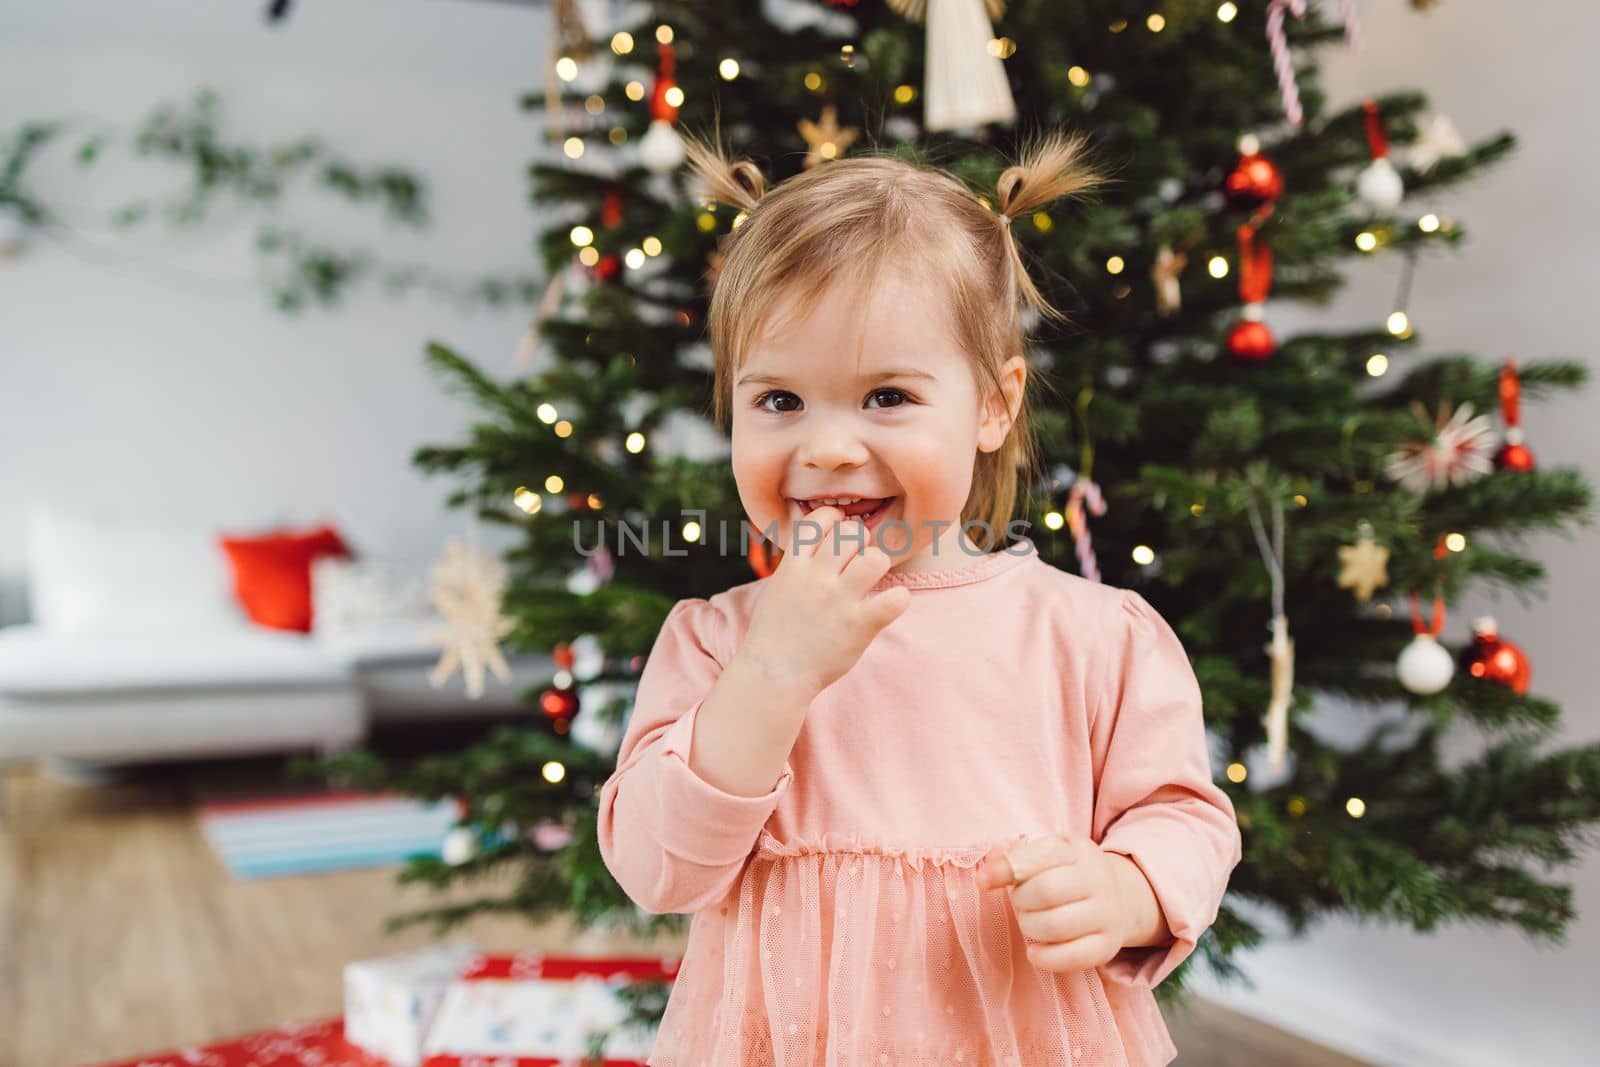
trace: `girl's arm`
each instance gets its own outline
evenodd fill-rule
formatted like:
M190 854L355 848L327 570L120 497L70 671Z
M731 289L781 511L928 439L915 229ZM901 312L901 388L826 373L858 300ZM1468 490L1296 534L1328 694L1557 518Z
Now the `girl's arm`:
M1160 910L1160 922L1144 922L1142 933L1171 935L1150 947L1129 946L1102 969L1113 980L1152 989L1192 953L1200 936L1214 922L1232 870L1242 857L1242 842L1231 800L1214 782L1203 719L1201 693L1187 655L1172 628L1140 594L1125 589L1114 632L1120 633L1111 679L1090 728L1096 768L1096 796L1092 835L1104 851L1123 854L1146 880Z
M688 599L673 606L646 661L614 773L602 787L598 819L599 848L609 870L636 905L653 914L694 912L724 897L737 879L761 830L793 779L788 759L814 693L774 678L755 660L733 655L724 667L713 650L723 623L717 608L704 599Z

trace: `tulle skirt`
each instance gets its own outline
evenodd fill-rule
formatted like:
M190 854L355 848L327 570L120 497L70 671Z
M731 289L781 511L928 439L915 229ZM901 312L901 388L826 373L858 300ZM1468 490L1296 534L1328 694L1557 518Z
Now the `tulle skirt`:
M903 848L871 843L849 834L826 834L813 840L781 842L764 830L738 884L723 902L699 913L648 1063L656 1067L1137 1067L1168 1059L1130 1058L1100 975L1095 969L1063 975L1031 964L1006 891L980 889L974 869L991 847Z

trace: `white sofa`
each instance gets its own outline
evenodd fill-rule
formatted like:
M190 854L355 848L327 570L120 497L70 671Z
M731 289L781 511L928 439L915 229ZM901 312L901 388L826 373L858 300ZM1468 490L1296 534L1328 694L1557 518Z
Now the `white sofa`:
M522 692L551 678L555 668L549 656L513 657L509 686L490 678L481 698L469 701L460 674L436 689L428 678L441 650L425 640L439 620L419 612L365 620L332 599L319 579L315 596L318 615L341 616L340 623L303 635L250 624L233 601L225 564L210 532L139 529L36 513L30 525L29 594L35 621L0 628L0 776L13 761L40 760L47 766L98 766L312 749L328 752L359 743L376 722L453 715L501 714L520 709Z

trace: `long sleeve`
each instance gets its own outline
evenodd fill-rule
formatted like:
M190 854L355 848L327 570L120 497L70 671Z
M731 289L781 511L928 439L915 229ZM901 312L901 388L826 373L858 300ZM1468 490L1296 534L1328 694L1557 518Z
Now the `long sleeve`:
M1180 640L1160 614L1138 593L1125 589L1111 677L1090 732L1097 771L1093 836L1105 850L1126 855L1144 872L1174 937L1167 945L1127 948L1101 969L1110 980L1152 990L1194 951L1198 939L1215 920L1231 872L1242 857L1242 843L1232 802L1212 777L1198 682Z
M618 753L618 765L601 790L597 834L602 857L616 881L639 907L652 914L695 912L721 899L737 880L762 828L793 780L789 763L768 793L752 797L734 795L714 786L692 771L688 762L695 721L701 705L719 677L729 652L721 650L717 635L724 628L717 607L704 599L685 599L672 607L648 656L636 690L633 710Z

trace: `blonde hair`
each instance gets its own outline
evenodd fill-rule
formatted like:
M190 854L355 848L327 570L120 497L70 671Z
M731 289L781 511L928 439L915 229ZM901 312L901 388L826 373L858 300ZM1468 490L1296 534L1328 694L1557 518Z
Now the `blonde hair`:
M713 419L725 430L730 426L733 378L781 297L794 292L802 316L835 281L858 282L864 294L886 266L943 283L960 347L969 354L981 397L998 389L1002 364L1024 351L1023 306L1056 323L1067 319L1044 298L1025 268L1011 222L1057 199L1091 190L1104 180L1084 162L1086 137L1053 131L1034 138L996 181L997 211L955 175L926 164L876 152L821 163L768 189L763 172L750 160L730 160L716 143L685 137L691 171L703 184L702 196L741 209L745 216L725 239L724 259L712 290L708 320L714 367ZM1029 372L1016 417L999 450L976 455L972 486L961 519L989 523L991 549L997 546L1013 516L1019 487L1030 488L1039 460L1026 397L1036 378Z

